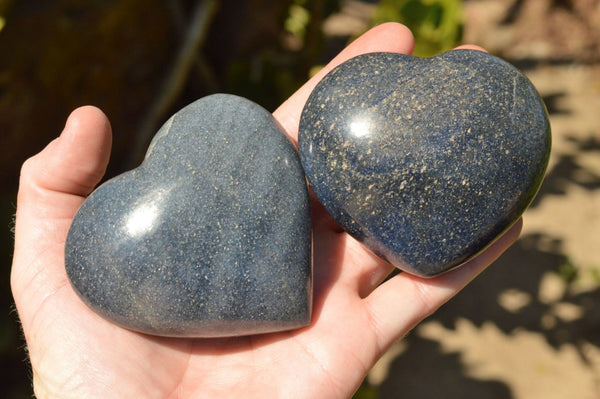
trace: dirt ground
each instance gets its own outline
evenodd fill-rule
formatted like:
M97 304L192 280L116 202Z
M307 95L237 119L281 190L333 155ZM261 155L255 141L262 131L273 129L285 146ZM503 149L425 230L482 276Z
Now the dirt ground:
M545 182L535 201L524 216L524 230L518 242L489 269L459 295L418 327L406 338L396 343L369 374L367 381L378 390L380 398L408 398L589 399L600 398L600 117L600 2L593 0L472 0L464 2L464 41L480 45L513 63L531 79L543 98L549 110L553 134L552 155ZM345 9L325 27L359 27L369 9L365 3L349 1Z

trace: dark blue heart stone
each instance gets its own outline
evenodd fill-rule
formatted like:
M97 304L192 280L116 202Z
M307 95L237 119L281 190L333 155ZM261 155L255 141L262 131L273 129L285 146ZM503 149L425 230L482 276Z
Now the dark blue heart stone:
M103 184L90 195L76 214L66 241L66 270L73 287L87 305L105 318L127 328L155 335L189 337L210 337L255 334L297 328L309 324L311 315L312 286L311 226L309 202L305 178L296 149L270 113L250 101L232 95L214 95L199 100L176 113L155 136L142 165Z
M435 276L461 265L482 251L512 225L530 204L542 181L549 157L551 138L547 112L540 97L528 79L508 63L486 53L470 50L455 50L427 59L392 53L375 53L358 56L337 67L322 80L312 93L302 113L299 137L300 156L308 179L316 195L335 220L349 233L398 268L420 276Z

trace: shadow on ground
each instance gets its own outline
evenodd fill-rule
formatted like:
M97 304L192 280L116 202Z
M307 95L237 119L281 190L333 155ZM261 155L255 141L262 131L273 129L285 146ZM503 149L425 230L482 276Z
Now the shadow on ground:
M458 332L457 321L464 318L479 331L487 324L493 324L500 331L508 336L518 331L526 331L541 336L551 348L557 351L566 343L576 349L583 364L590 364L594 359L589 359L585 347L590 344L600 350L600 275L591 275L592 285L588 284L586 289L575 289L577 283L582 277L577 265L572 264L565 253L562 240L540 233L523 235L497 262L424 323L435 322L447 331ZM461 353L444 350L438 341L426 338L416 330L403 340L407 348L391 362L386 378L379 387L379 398L488 398L509 399L515 396L505 381L470 378ZM600 176L593 170L588 169L579 163L577 154L592 152L600 157L600 140L594 138L582 139L568 134L567 139L576 151L572 154L559 154L532 207L537 207L545 198L566 195L570 184L591 191L600 189ZM520 298L520 303L512 308L501 300L508 293ZM568 317L562 317L557 312L558 305L576 311ZM549 277L559 284L550 295L545 291Z
M405 338L409 349L392 362L389 372L388 377L379 387L379 399L392 398L414 399L433 398L475 398L498 399L509 399L513 398L509 387L501 381L495 380L484 381L468 377L461 362L459 354L443 354L438 343L413 334Z

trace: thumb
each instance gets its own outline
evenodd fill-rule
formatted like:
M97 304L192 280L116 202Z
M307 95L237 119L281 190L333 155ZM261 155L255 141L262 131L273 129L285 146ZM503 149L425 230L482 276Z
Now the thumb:
M49 144L43 151L29 159L24 164L21 171L18 205L23 206L42 205L51 212L46 216L53 217L52 208L63 207L61 203L57 201L58 197L70 196L83 197L88 195L104 174L109 159L111 142L111 129L109 121L102 111L95 107L87 106L76 109L71 113L60 136Z
M15 225L15 246L11 276L11 285L18 309L37 307L34 303L66 282L66 273L64 269L64 242L73 217L78 208L104 174L109 159L111 142L111 129L107 117L97 108L89 106L76 109L69 117L61 135L50 143L45 149L25 162L21 170Z

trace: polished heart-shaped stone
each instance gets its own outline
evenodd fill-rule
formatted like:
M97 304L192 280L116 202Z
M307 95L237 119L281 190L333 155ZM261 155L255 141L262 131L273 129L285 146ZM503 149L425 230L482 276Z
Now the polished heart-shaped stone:
M400 269L424 277L436 276L460 265L477 255L511 226L530 204L542 181L549 157L551 138L548 117L542 100L529 80L510 64L489 54L472 50L455 50L427 59L392 53L375 53L358 56L337 67L320 82L311 94L301 116L299 139L300 156L308 179L318 199L341 226L370 249Z
M137 331L161 336L206 337L246 335L298 328L310 323L312 299L312 262L310 209L305 177L295 148L271 114L251 101L236 96L220 94L203 98L186 107L170 118L155 136L141 166L104 183L89 196L77 212L67 237L65 256L67 274L75 290L89 307L112 322Z

